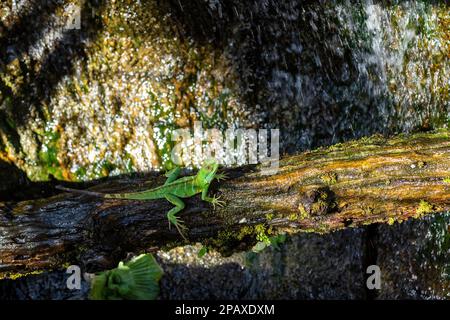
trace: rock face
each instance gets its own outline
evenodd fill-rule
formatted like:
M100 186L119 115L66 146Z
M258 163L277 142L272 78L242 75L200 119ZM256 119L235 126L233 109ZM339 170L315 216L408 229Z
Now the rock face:
M417 220L410 220L401 224L373 226L356 229L349 229L325 235L313 234L302 234L289 238L280 251L270 248L259 254L243 253L235 254L229 257L222 257L213 251L202 258L197 257L201 245L175 248L169 251L158 251L157 258L166 273L160 283L161 291L160 299L399 299L450 299L450 293L450 241L450 212ZM63 271L39 275L34 275L16 280L4 280L0 282L0 299L82 299L87 297L88 284L83 280L81 290L70 290L65 286L68 276ZM381 289L373 291L366 288L367 266L376 264L381 268Z
M182 4L178 1L124 1L26 1L3 1L1 5L0 44L0 149L34 180L46 180L51 175L59 179L84 180L133 171L141 171L170 164L171 134L176 127L192 127L195 120L202 121L205 127L269 127L281 129L281 152L292 152L377 132L386 133L444 126L448 123L450 62L449 9L445 2L413 1L316 1L309 3L293 0L271 1L213 1L193 0Z
M0 159L0 195L6 194L19 187L25 185L28 181L25 173L20 170L12 164L7 162Z
M0 131L3 142L0 149L16 159L19 166L34 180L47 180L49 175L66 180L83 180L132 171L145 171L167 163L172 144L169 134L173 128L191 127L195 120L205 121L205 125L223 128L225 124L245 117L235 90L233 71L222 53L209 44L196 44L190 39L181 37L166 8L155 1L131 2L66 0L68 1L22 1L20 7L4 1L0 7L2 13L1 72L1 111ZM67 24L72 16L79 24Z
M232 256L213 266L203 265L193 261L196 254L191 248L187 252L159 253L168 274L162 281L162 297L168 299L201 299L206 298L229 299L450 299L450 213L447 213L393 225L380 225L335 232L327 235L303 234L291 237L283 246L281 251L270 249L250 258L244 254ZM369 290L366 285L368 275L367 267L371 265L379 265L381 273L381 290ZM182 263L189 262L189 267Z
M222 42L240 76L240 86L245 88L250 107L261 123L283 128L283 148L289 151L326 144L372 132L408 131L415 128L442 125L448 121L449 99L448 72L450 65L448 61L449 45L449 5L442 2L406 1L294 1L290 0L246 1L210 1L210 6L205 8L196 1L183 7L183 20L192 34L217 42ZM197 16L210 17L208 21L213 27L202 29L195 26Z
M42 276L31 276L18 280L12 280L2 283L0 291L1 300L43 300L47 299L68 300L77 300L84 299L88 296L89 288L89 284L85 281L81 282L82 286L82 290L71 290L67 288L66 282L69 275L63 272L52 272Z
M400 223L393 226L379 226L377 236L377 263L381 268L383 285L378 297L388 299L450 299L450 214L448 213L431 218L409 221L406 227Z
M249 266L252 273L252 283L244 297L254 299L356 299L365 297L364 261L365 249L365 231L361 229L354 229L325 235L307 234L294 237L284 245L281 251L271 250L256 257L254 262Z
M163 278L161 285L163 299L355 299L365 297L363 265L364 251L364 229L354 229L322 236L315 234L305 234L293 237L284 244L282 250L276 250L270 249L259 254L247 253L234 255L228 258L221 258L214 254L203 258L199 261L195 258L200 247L186 247L164 253L160 251L159 256L168 275Z

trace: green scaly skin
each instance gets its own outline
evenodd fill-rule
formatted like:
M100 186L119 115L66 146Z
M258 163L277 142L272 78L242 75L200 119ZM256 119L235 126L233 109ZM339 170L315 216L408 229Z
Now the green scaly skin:
M114 199L145 200L163 199L164 198L175 206L167 214L169 225L173 224L184 238L184 232L186 228L183 222L176 214L183 210L185 205L181 198L188 198L200 193L203 201L209 202L214 206L223 206L225 202L218 199L221 197L210 197L207 195L210 184L215 179L219 180L227 178L225 174L216 174L219 166L216 161L211 160L205 162L199 171L195 176L188 176L177 179L181 169L178 167L165 174L167 179L164 185L151 189L138 192L129 193L103 194L91 192L81 192L81 190L76 190L60 187L57 189L73 192L83 193L95 196L101 196L105 198Z

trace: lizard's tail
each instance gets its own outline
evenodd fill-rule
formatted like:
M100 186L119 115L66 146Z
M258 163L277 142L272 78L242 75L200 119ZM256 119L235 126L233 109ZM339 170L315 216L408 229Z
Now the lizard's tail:
M56 189L73 193L75 193L92 196L95 197L100 197L104 198L105 196L105 194L90 191L82 190L67 188L59 185L55 187Z

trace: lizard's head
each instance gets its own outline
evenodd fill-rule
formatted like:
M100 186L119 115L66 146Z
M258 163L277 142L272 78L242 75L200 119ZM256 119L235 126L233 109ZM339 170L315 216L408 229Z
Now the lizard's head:
M203 164L196 177L200 180L199 181L205 184L210 184L215 177L215 176L218 169L219 165L215 159L207 159Z

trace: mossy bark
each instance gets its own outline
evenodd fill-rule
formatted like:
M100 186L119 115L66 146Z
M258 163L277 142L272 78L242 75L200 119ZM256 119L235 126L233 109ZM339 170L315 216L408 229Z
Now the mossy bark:
M450 130L397 137L389 139L377 136L283 158L277 173L270 176L262 176L258 166L227 169L230 179L212 186L210 192L221 196L227 202L223 208L213 208L198 196L185 200L186 208L180 215L189 228L188 242L200 242L221 249L225 252L247 249L263 231L268 236L283 232L325 232L379 222L391 223L438 212L450 210L450 186L448 182L450 163ZM57 269L68 263L82 265L90 272L112 267L130 252L151 251L162 247L173 246L183 242L175 228L169 229L166 214L172 205L163 200L141 201L107 200L64 193L50 198L16 203L0 203L0 277L6 277L38 270ZM162 184L165 176L155 173L143 178L112 179L91 189L101 192L133 191Z

